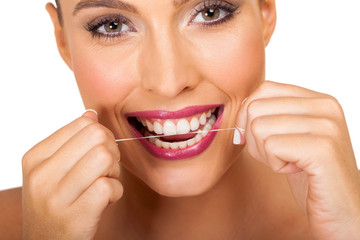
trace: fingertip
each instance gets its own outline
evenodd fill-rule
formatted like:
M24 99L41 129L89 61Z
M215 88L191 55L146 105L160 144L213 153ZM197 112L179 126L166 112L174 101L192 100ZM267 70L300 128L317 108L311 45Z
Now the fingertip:
M235 126L236 129L234 131L233 140L233 144L236 145L244 145L246 143L245 130L240 128L236 125Z
M112 205L121 199L124 193L124 187L122 183L117 179L114 179L115 183L115 187L112 198L109 201L110 205Z
M87 109L83 115L82 116L82 117L86 117L92 119L96 121L98 121L98 112L97 114L96 110L91 109Z

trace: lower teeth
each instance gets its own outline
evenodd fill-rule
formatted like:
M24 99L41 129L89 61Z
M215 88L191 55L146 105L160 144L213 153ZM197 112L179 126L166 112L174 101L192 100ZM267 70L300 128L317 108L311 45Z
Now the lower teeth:
M216 121L216 119L215 115L212 115L212 117L208 119L207 123L202 127L196 135L196 136L192 138L185 141L173 142L169 142L163 141L158 138L148 138L149 142L155 145L160 148L177 150L178 149L183 149L192 146L200 141L207 135L209 130L212 129L213 126ZM152 136L152 134L147 131L146 132L145 136Z

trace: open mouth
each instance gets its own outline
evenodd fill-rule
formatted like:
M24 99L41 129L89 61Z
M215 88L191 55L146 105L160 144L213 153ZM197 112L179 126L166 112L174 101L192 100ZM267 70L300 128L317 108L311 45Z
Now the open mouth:
M174 160L186 158L196 155L203 151L208 147L215 136L216 132L209 131L219 128L224 106L198 106L186 108L177 112L157 111L138 112L136 113L128 114L128 121L133 131L137 137L160 136L146 139L140 139L140 141L150 153L163 159Z

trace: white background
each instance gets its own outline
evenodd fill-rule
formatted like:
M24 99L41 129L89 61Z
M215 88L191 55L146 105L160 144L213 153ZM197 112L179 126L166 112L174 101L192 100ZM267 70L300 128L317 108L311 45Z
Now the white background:
M68 70L57 52L51 22L45 10L45 1L16 0L18 1L2 1L0 9L1 32L0 37L0 146L0 189L10 188L22 185L21 161L22 157L27 150L59 128L81 115L84 110L72 72ZM359 163L360 153L360 115L359 111L360 99L360 13L360 1L356 0L277 0L278 22L276 31L270 44L267 49L267 79L299 85L335 96L343 106L346 116L353 143L353 147Z

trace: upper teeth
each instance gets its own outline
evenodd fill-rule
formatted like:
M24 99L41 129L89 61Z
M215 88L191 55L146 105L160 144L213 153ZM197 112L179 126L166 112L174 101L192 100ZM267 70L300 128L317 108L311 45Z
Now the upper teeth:
M194 116L190 122L190 127L192 131L196 130L198 129L200 124L198 119L195 117Z
M163 134L163 128L159 122L155 122L154 125L154 129L155 133L161 135L159 134Z
M212 109L208 111L189 118L175 119L166 119L168 120L156 119L151 120L149 119L137 118L138 121L142 123L144 127L147 127L150 132L154 132L159 135L163 134L167 135L186 134L199 129L200 125L205 125L209 121L211 121L211 125L215 124L216 118L212 113L216 110Z
M207 114L203 113L200 118L199 121L201 125L202 125L206 124L206 119L207 121L206 116L206 115Z
M154 144L155 145L160 148L167 149L174 149L172 150L182 149L193 146L194 145L202 140L208 133L212 128L213 127L213 123L215 123L216 119L215 115L211 115L211 116L206 124L202 126L200 131L194 133L198 133L195 136L190 139L181 141L169 142L160 138L149 138L150 143ZM145 131L145 136L153 136L149 131Z
M180 119L177 124L176 133L179 134L184 134L189 133L191 129L190 124L186 119ZM194 117L193 119L195 119ZM164 129L165 131L165 128Z
M177 128L173 122L169 120L166 120L163 127L162 128L165 136L166 135L170 135L177 134ZM159 123L160 127L162 126Z

